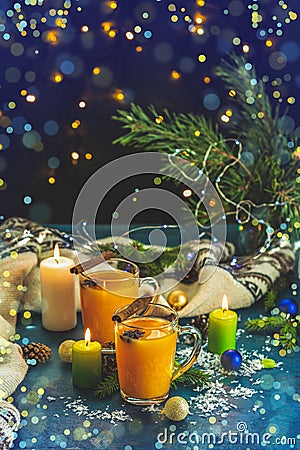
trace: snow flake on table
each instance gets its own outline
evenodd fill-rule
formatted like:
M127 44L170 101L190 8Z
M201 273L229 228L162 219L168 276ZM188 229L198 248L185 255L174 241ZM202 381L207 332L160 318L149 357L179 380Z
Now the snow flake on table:
M75 413L78 416L83 416L87 419L91 420L95 419L102 420L108 420L111 424L115 424L120 421L124 422L125 421L132 421L131 416L127 414L125 410L116 410L110 411L109 405L106 406L105 410L96 409L98 410L90 409L89 407L82 398L77 398L79 399L68 401L70 400L65 400L65 405L64 412L67 413L71 411Z
M221 364L220 355L208 352L206 348L203 348L197 361L199 367L211 376L211 383L206 389L201 386L196 386L193 390L195 394L190 396L190 403L191 413L199 415L201 417L212 417L219 416L223 418L227 417L231 410L238 408L235 399L247 399L256 398L264 392L265 374L260 377L258 375L264 368L261 362L267 357L261 352L257 350L246 350L241 344L239 351L242 356L242 365L239 371L231 371L223 368ZM189 347L178 351L178 357L186 358L190 351ZM262 386L258 391L258 386ZM278 366L283 363L278 363L277 368Z
M198 388L194 389L195 392L200 392L195 396L191 396L190 401L190 405L197 414L204 417L209 417L213 415L221 415L221 417L227 417L231 409L237 409L237 405L233 403L233 399L238 398L248 399L258 392L254 389L242 387L239 383L235 388L231 388L216 380L208 389L204 391Z

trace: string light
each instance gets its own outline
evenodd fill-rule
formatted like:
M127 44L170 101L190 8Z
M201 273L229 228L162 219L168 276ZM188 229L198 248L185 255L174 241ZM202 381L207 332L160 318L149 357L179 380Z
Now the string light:
M206 32L205 31L203 27L197 27L196 29L196 33L199 35L202 35Z
M110 1L109 3L109 7L114 10L117 9L118 5L119 4L115 1Z
M51 177L48 178L48 183L52 185L53 184L57 181L56 180L55 178L51 176Z
M128 40L132 40L134 39L134 35L131 31L127 31L125 34L125 35Z
M55 73L52 78L55 83L59 83L62 82L63 79L63 75L60 73Z
M192 196L192 191L189 189L185 189L182 194L185 198L188 198Z
M175 80L180 79L181 77L181 75L178 71L174 70L173 70L171 74L171 78Z
M201 62L201 63L206 61L206 56L204 54L200 54L198 57L198 61Z
M35 95L31 94L28 94L26 97L26 101L29 103L33 103L37 100L36 99Z
M80 156L78 152L74 151L71 153L71 158L74 160L78 160Z
M73 121L71 125L73 129L77 129L80 125L81 124L80 120L76 119L78 120Z
M125 99L125 95L119 88L113 95L114 99L121 102L122 101Z
M203 20L204 17L199 13L196 13L194 17L194 19L195 23L199 25L200 24L202 24Z
M243 149L242 144L238 139L232 138L220 140L219 145L231 142L238 146L237 155L231 158L231 162L225 165L223 169L216 178L215 182L215 186L218 193L223 200L234 207L234 211L232 212L224 213L227 216L234 214L237 223L241 225L247 224L251 220L257 222L258 226L262 223L265 223L263 219L257 218L253 211L263 210L265 208L272 208L280 206L284 206L284 202L270 202L256 203L251 200L247 199L242 200L238 203L226 196L221 187L222 180L229 168L239 165L251 176L252 175L248 168L242 162L241 157ZM188 181L196 182L201 178L206 171L207 163L213 150L215 151L218 144L215 142L210 144L204 156L201 169L196 176L192 177L189 175L176 164L176 160L173 160L173 155L169 153L168 158L170 164L182 173L183 177ZM200 199L196 206L194 215L197 221L198 225L204 229L208 228L207 226L199 221L199 212L202 205L202 200ZM270 245L272 235L268 234L264 246ZM178 149L173 153L177 156L187 152ZM214 226L220 218L215 220L217 221L211 223L209 227Z
M164 120L163 116L159 115L161 116L159 116L155 118L155 122L158 124L162 123L163 119Z
M221 118L222 122L227 123L231 120L230 119L226 114L222 114L224 115L221 115L220 120Z

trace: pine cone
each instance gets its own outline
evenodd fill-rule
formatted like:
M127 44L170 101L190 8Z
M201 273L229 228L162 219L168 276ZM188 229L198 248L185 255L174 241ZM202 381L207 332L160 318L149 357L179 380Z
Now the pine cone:
M21 346L23 353L23 357L25 361L34 359L38 363L43 362L43 363L47 361L52 355L52 351L47 345L39 343L32 342L32 343L24 345Z
M204 314L197 316L193 319L192 318L191 325L192 325L199 329L200 333L201 331L203 341L204 343L207 339L208 335L208 322L209 322L207 314Z

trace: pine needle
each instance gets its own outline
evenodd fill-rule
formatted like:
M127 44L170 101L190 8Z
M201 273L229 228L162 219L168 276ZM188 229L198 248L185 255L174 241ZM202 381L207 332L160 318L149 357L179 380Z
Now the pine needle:
M294 327L292 322L287 322L281 329L279 333L279 341L281 345L284 349L294 351L295 347L297 344L297 327Z
M290 352L294 351L297 344L297 333L299 333L299 319L290 317L290 314L282 313L281 311L280 315L269 317L264 317L253 319L248 319L245 325L245 329L249 331L256 332L262 331L267 332L276 332L276 337L274 337L279 343L282 348Z
M210 375L206 372L194 366L193 366L186 372L179 376L176 380L172 381L171 386L176 389L177 389L177 385L178 383L186 385L195 385L202 386L204 387L209 385L211 381Z
M96 396L98 396L101 400L110 396L114 393L118 391L120 387L119 384L118 376L117 372L114 373L108 376L102 381L98 384L94 392Z
M252 213L258 220L262 219L276 231L289 218L289 233L292 243L300 238L299 218L300 212L300 184L297 180L300 166L300 160L290 149L297 149L297 136L281 129L279 120L282 115L278 107L273 108L263 80L259 79L253 66L245 57L232 54L216 68L215 73L223 82L226 90L230 92L236 113L226 136L219 132L218 126L205 116L191 113L173 113L167 110L159 111L152 105L145 110L132 102L128 111L118 110L113 119L121 123L124 134L113 142L134 148L139 151L156 151L178 156L184 159L194 167L199 168L213 183L224 173L217 187L223 191L222 202L228 219L235 218L238 203L249 201L253 205ZM210 223L207 212L204 207L198 208L192 198L187 201L191 206L198 224L204 227ZM168 176L174 180L176 168L168 167ZM237 140L242 144L243 152L237 157ZM237 162L230 166L233 161Z
M116 257L122 257L122 255L126 254L129 261L131 256L137 249L139 253L146 252L149 262L145 263L141 262L138 265L143 277L150 276L154 276L161 273L166 269L174 265L174 271L181 272L185 270L188 261L187 254L190 251L189 246L186 251L178 246L165 248L163 253L158 258L156 257L157 253L155 250L151 250L148 246L136 240L131 240L129 244L120 245L116 249L112 243L100 244L96 252L103 252L107 250L113 251ZM181 258L178 257L181 251Z
M272 310L275 307L278 293L277 292L276 290L272 289L265 294L263 301L264 299L264 308L266 312L268 312Z
M253 319L248 319L245 325L245 329L249 331L256 331L254 332L263 331L277 331L286 323L286 319L280 316L275 316L271 317L265 317Z
M177 387L177 382L185 385L194 385L207 386L210 382L210 375L203 371L195 367L191 367L187 372L183 374L170 384L175 390ZM119 390L120 388L117 371L112 374L108 376L106 376L104 380L99 383L98 384L94 392L95 395L101 399L107 398Z

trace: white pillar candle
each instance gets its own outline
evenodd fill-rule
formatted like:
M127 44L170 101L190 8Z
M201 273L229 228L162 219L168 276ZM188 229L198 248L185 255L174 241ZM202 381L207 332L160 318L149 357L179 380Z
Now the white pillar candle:
M77 322L75 295L75 279L74 275L70 273L70 268L75 265L72 259L60 255L57 243L54 250L54 256L41 261L40 266L41 285L42 307L42 323L45 328L52 331L64 331L72 329L76 326Z

